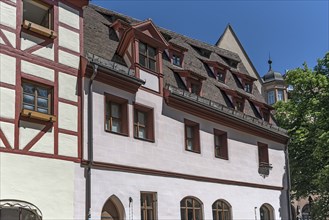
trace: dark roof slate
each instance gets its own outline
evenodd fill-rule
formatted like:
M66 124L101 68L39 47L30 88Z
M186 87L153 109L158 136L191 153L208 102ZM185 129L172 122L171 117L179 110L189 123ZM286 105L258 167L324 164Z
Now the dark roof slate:
M253 86L252 95L246 92L238 86L234 79L232 71L228 71L225 85L209 75L203 61L207 60L214 61L229 67L228 59L238 62L237 69L240 73L249 75L238 54L185 36L163 28L157 27L164 38L175 44L188 50L184 56L184 68L206 78L203 82L202 89L203 97L222 104L226 105L224 98L219 89L225 87L238 92L247 96L252 100L256 100L259 102L265 103L263 96L261 95L256 86ZM110 26L117 18L133 25L141 21L91 4L84 9L84 50L85 54L90 53L122 65L126 65L122 57L116 54L116 50L119 44L119 40L115 32ZM164 85L168 84L179 88L184 87L183 83L175 75L173 69L178 69L167 60L163 59L163 63ZM245 103L245 114L255 117L257 117L251 107L247 100ZM210 53L208 57L202 56L198 51L200 49Z

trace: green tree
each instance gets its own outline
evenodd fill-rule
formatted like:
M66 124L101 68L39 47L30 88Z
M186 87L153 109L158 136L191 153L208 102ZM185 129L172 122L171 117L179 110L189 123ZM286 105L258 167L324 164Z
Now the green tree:
M286 82L292 89L289 93L289 100L286 102L279 102L275 105L276 111L276 118L280 126L288 130L291 139L289 145L289 153L291 176L291 185L294 198L307 197L313 195L312 213L313 219L325 219L329 217L329 52L327 52L324 58L318 60L318 63L313 70L308 68L305 63L302 68L297 68L288 72L286 76Z

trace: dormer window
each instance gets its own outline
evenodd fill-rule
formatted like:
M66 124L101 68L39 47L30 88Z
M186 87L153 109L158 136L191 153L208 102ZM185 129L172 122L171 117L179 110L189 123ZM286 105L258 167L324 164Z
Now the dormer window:
M253 92L252 91L252 84L248 82L245 82L244 86L244 90L249 93Z
M181 67L181 57L179 55L173 54L172 61L173 65L175 65Z
M156 49L142 42L139 42L139 63L140 65L153 71L156 71Z
M191 81L190 92L197 95L200 95L201 89L201 84L197 82L192 82Z
M244 99L239 97L235 97L234 100L234 106L236 110L243 112L244 110Z
M221 82L225 82L225 79L226 75L225 70L218 69L217 76L217 80Z
M269 122L270 122L270 114L268 110L264 109L262 109L261 112L262 116L264 121Z

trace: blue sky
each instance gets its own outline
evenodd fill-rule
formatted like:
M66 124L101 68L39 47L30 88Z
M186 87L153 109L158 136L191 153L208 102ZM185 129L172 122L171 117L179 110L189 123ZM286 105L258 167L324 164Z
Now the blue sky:
M207 1L169 0L165 1L153 0L146 1L110 0L92 0L91 3L135 18L141 20L151 18L155 24L162 27L210 44L215 44L223 32L228 23L230 23L243 46L258 72L262 77L268 70L268 66L267 62L270 52L273 63L272 65L273 69L282 73L287 69L291 69L302 66L303 62L306 61L309 67L314 67L318 58L322 58L329 49L329 5L328 0L322 1L285 1L281 0L275 1L239 1L235 0L229 1Z

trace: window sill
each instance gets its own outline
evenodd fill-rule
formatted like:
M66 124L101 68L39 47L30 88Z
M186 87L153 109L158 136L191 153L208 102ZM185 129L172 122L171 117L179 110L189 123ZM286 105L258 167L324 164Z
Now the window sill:
M21 112L21 116L35 119L39 120L52 122L56 122L57 119L56 116L42 113L38 112L25 109L24 108Z
M24 20L22 25L24 29L26 29L41 35L47 37L51 38L53 39L57 37L57 33L54 31L37 24L34 23L27 20Z
M155 140L149 139L140 138L135 136L134 137L134 138L140 140L149 142L154 143L155 143Z
M225 160L229 160L227 157L215 156L215 158Z
M199 151L197 151L185 149L187 151L193 153L201 154L201 152Z
M115 132L107 129L105 129L105 132L110 133L117 135L125 136L127 137L130 136L126 133Z

